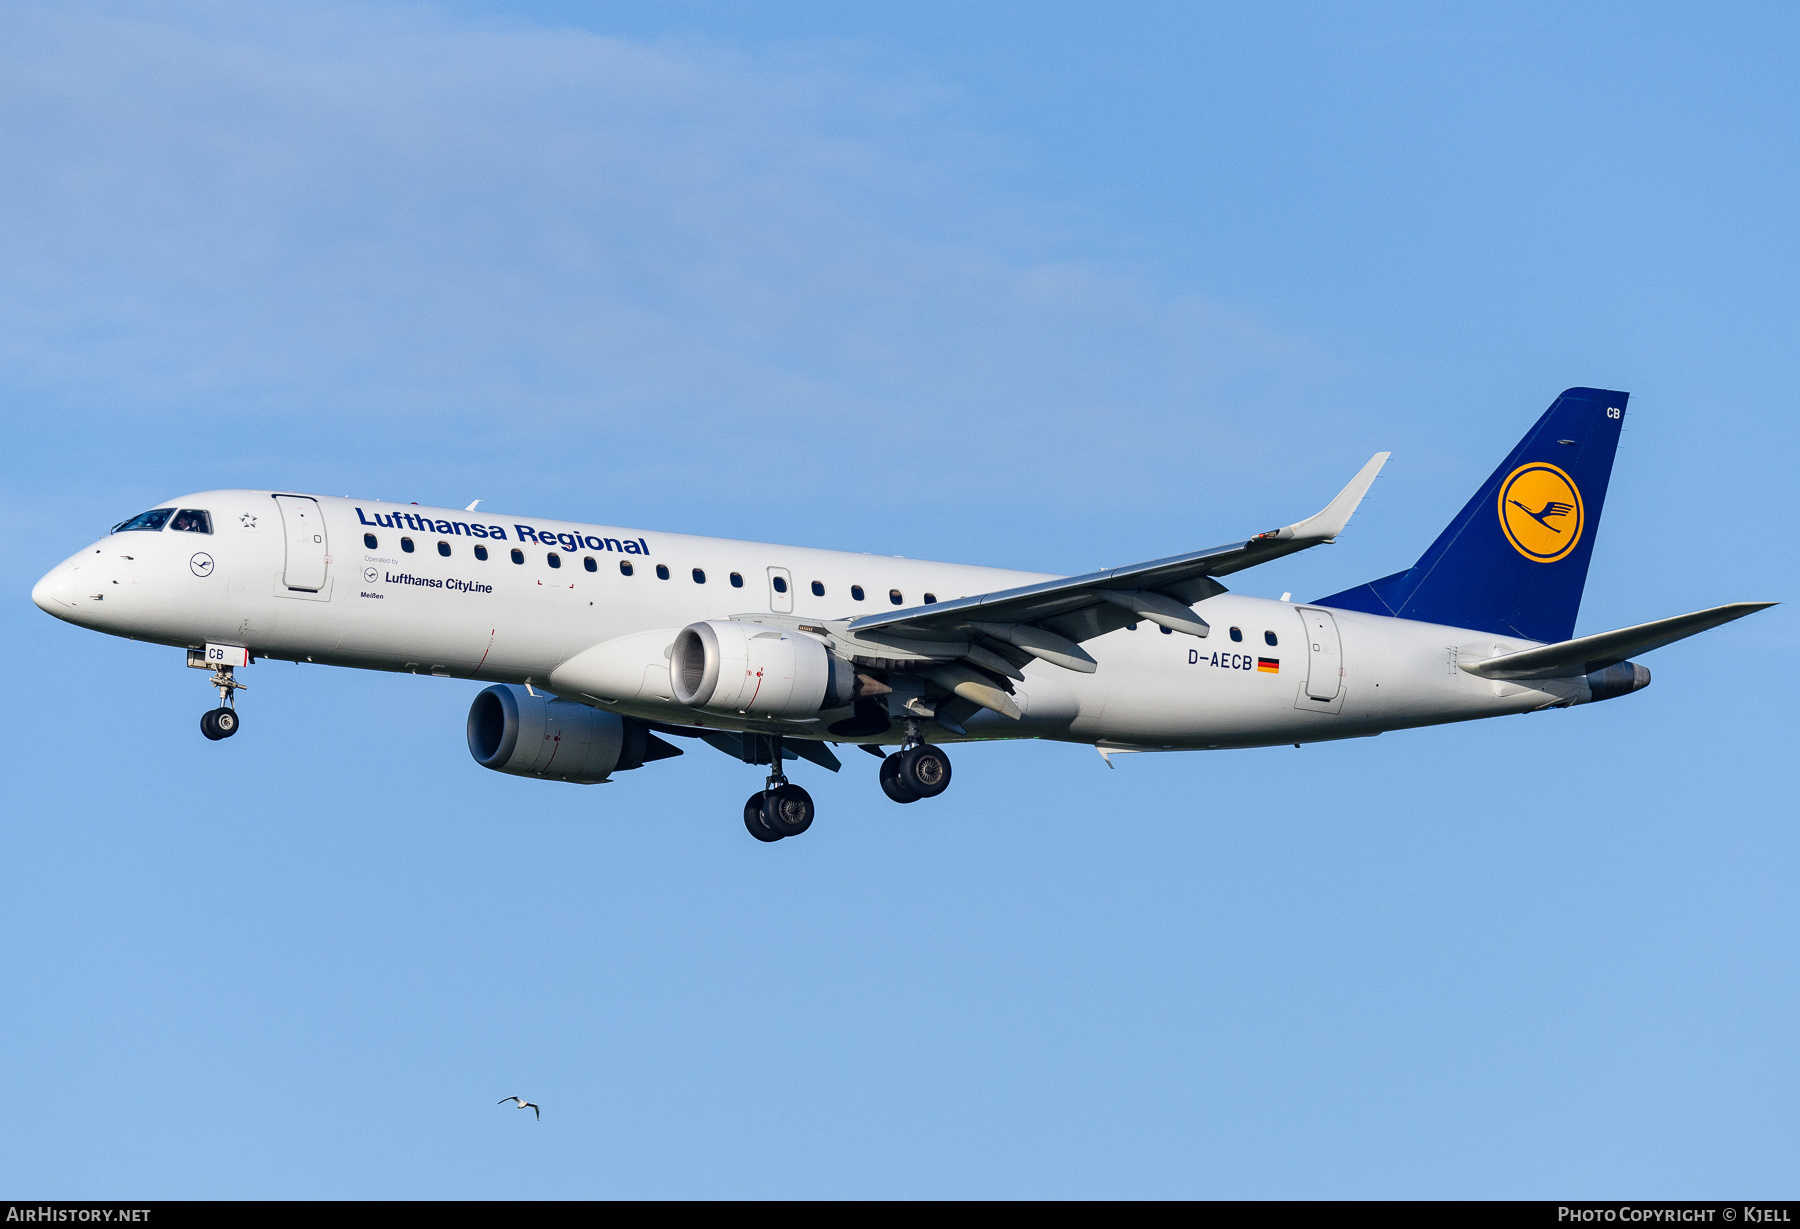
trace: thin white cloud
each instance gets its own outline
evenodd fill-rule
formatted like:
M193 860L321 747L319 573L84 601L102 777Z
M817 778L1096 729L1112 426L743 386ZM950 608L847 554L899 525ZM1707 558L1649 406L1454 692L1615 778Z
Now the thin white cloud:
M1056 468L1101 462L1112 440L1227 443L1319 373L1311 349L1203 296L1166 290L1142 270L1095 258L1055 205L1009 197L986 168L1004 153L954 125L937 86L859 70L857 56L816 48L762 56L691 43L633 42L565 28L478 28L431 11L285 6L281 16L250 19L198 10L13 10L0 48L0 380L13 396L124 414L180 407L196 421L287 422L297 417L500 424L530 440L589 431L652 453L680 438L690 473L725 474L746 454L768 462L777 428L810 434L829 463L905 466L920 490L962 489L999 463Z

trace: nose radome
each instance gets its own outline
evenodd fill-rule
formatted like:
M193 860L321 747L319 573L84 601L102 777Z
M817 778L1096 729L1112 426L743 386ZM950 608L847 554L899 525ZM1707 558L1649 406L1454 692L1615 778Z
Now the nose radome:
M70 568L65 564L54 569L39 580L30 592L33 603L46 612L59 617L66 616L74 606L70 596L74 579Z

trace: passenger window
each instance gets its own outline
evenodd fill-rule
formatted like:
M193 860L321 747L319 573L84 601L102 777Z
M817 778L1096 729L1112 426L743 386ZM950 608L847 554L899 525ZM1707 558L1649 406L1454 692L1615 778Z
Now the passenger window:
M511 560L516 564L521 565L525 563L525 557L523 551L517 548L513 548L510 553Z
M865 594L862 586L858 585L851 585L851 596L854 601L860 602L864 600Z
M902 604L903 600L901 591L895 589L890 591L889 597L892 604L898 605Z
M666 565L658 564L655 569L658 579L667 580L670 578L670 572Z
M1231 627L1229 630L1230 639L1235 642L1241 642L1243 639L1243 632L1237 627Z
M937 600L936 596L932 593L928 592L923 595L924 604L934 604Z
M378 549L378 541L375 535L366 533L363 536L365 548L371 550Z
M1265 643L1272 647L1278 644L1277 635L1271 631L1265 631L1264 636Z
M476 545L473 549L474 556L477 560L486 561L489 557L488 548L483 545Z
M628 577L633 575L634 570L632 564L627 560L620 560L619 567L621 574Z
M822 582L816 580L811 583L811 590L814 596L819 597L825 596L825 587Z
M777 575L772 577L772 586L777 593L786 593L788 589L787 581L784 577Z
M704 570L697 567L692 570L692 577L695 584L702 584L706 583L706 578Z
M744 583L741 574L736 572L732 572L729 579L732 587L737 588L742 588Z
M440 540L437 544L437 549L440 556L449 557L451 554L451 548L448 542Z
M202 510L182 509L176 515L170 526L171 530L211 534L212 530L209 512Z
M546 561L549 567L553 569L559 569L561 565L560 555L552 552L547 554Z
M410 553L414 552L415 548L413 540L408 537L401 538L401 545L403 552Z
M583 560L584 569L588 572L592 573L597 572L597 564L595 559L591 556L586 556Z
M156 509L139 515L117 525L113 529L114 533L130 531L160 531L173 513L174 509Z

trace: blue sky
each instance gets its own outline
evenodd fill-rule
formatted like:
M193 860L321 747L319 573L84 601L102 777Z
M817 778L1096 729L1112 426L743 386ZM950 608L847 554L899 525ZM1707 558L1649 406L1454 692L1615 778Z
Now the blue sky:
M195 728L209 695L174 651L104 639L49 620L26 599L33 579L121 518L186 490L278 486L1073 573L1214 543L1311 514L1378 448L1395 456L1341 543L1234 578L1239 592L1322 595L1408 565L1561 388L1584 383L1633 393L1579 629L1591 632L1732 600L1793 597L1796 104L1792 8L1674 6L912 6L888 15L794 5L297 5L259 16L229 6L11 5L0 16L0 482L13 702L4 707L0 1021L10 1094L0 1118L0 1186L30 1196L1769 1196L1792 1191L1796 1156L1794 720L1778 664L1795 631L1787 605L1652 655L1653 687L1608 705L1316 747L1101 761L1091 750L1038 743L965 748L942 800L895 808L862 762L801 776L822 810L807 838L763 848L735 818L756 771L704 750L585 789L483 773L462 745L471 684L266 664L248 670L244 733L212 745ZM545 1106L541 1124L493 1104L516 1092Z

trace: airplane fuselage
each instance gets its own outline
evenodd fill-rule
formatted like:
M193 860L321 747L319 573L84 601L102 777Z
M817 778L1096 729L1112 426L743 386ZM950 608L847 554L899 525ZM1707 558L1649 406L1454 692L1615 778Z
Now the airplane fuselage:
M519 684L567 694L559 668L594 647L618 642L629 674L642 664L642 678L603 695L584 690L583 703L670 725L874 743L898 741L890 731L842 737L825 732L828 719L793 721L696 712L671 695L665 651L683 626L707 619L836 620L1054 580L1045 574L316 495L318 558L296 560L295 528L270 491L220 490L182 497L162 507L205 511L210 533L164 527L111 533L58 566L34 589L34 601L61 619L110 634L189 649L211 644L243 646L255 657ZM1458 658L1490 658L1538 643L1429 623L1222 593L1192 606L1211 628L1207 637L1170 633L1147 620L1084 642L1099 668L1082 674L1033 659L1013 688L1020 719L984 709L933 741L1034 737L1129 749L1224 748L1311 742L1584 702L1590 697L1583 677L1498 683L1457 669Z

